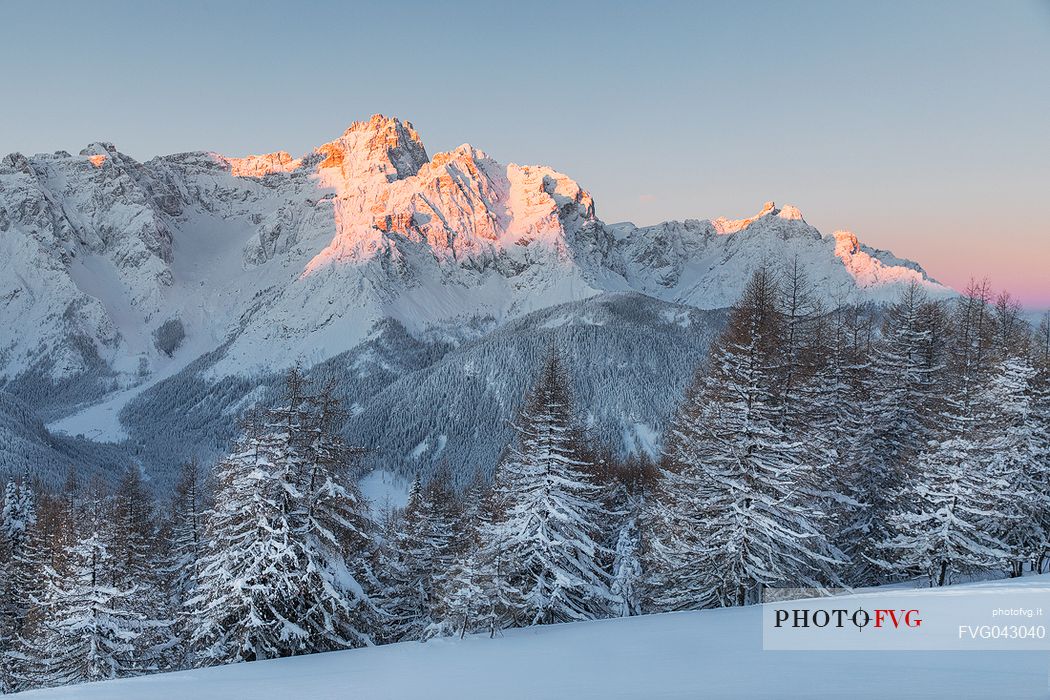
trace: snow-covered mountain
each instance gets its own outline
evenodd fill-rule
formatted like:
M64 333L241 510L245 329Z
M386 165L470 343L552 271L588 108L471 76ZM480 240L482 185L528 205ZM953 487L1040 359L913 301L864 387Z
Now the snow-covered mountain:
M419 342L460 346L537 311L607 293L637 292L660 302L709 310L732 304L753 268L798 258L830 305L891 298L910 280L918 280L936 295L951 295L916 264L863 245L851 233L819 234L794 207L768 204L750 219L671 222L645 227L601 222L591 196L569 177L544 166L501 165L469 144L430 157L410 123L377 115L299 158L283 152L237 158L202 152L176 154L138 163L107 143L92 144L78 154L7 155L0 168L0 383L59 429L118 441L128 435L116 418L124 405L193 367L194 376L211 383L267 375L296 363L310 367L359 349L392 321Z
M123 382L136 382L171 362L153 335L166 320L180 321L187 338L173 355L194 356L232 340L214 374L244 373L304 359L308 364L356 346L380 318L394 317L415 333L453 329L478 318L497 324L529 311L607 291L638 291L663 300L707 308L725 307L734 300L748 271L759 263L798 255L833 303L891 296L903 281L917 278L940 292L917 265L868 248L847 232L825 237L806 224L797 208L767 205L751 219L673 222L647 227L601 224L590 195L569 177L545 167L501 165L468 144L429 159L417 132L407 123L377 115L298 160L285 152L231 159L211 153L182 153L139 164L104 142L90 145L77 156L62 152L28 158L12 153L0 165L0 228L5 264L0 275L0 320L5 328L0 367L9 378L43 362L53 378L69 377L90 368L96 357Z

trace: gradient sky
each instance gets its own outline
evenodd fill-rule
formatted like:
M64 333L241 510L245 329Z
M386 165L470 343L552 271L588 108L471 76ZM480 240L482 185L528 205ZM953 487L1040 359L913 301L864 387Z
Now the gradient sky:
M869 2L523 2L288 3L244 2L0 2L0 152L77 151L91 141L108 140L136 158L202 148L234 156L283 149L298 155L338 135L352 121L380 112L413 121L431 154L468 141L503 162L548 164L568 174L593 193L601 219L645 224L673 218L741 217L757 211L765 199L799 206L808 221L826 233L847 227L867 243L919 261L937 278L959 288L972 276L987 276L996 288L1008 288L1032 307L1050 307L1050 114L1050 0Z

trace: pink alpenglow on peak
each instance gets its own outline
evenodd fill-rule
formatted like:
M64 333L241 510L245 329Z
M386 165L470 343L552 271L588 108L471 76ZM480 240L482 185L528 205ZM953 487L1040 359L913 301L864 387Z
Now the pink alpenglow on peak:
M317 168L324 184L339 188L363 179L380 179L390 182L415 175L429 159L419 135L410 123L376 113L366 122L354 122L341 137L315 149L315 153L323 157Z
M841 259L845 260L859 251L859 240L853 232L846 230L837 230L832 234L836 242L835 255Z
M635 293L707 310L733 305L754 268L798 259L828 304L890 301L913 280L940 298L954 293L928 277L918 264L861 244L851 233L824 235L804 221L799 208L766 203L756 215L742 219L670 221L640 228L629 223L605 224L597 217L593 197L572 178L547 166L502 164L468 143L430 157L411 123L379 115L352 124L339 137L297 158L285 151L232 158L198 150L137 162L106 142L92 143L76 157L62 152L31 157L13 154L0 160L0 224L30 233L17 239L31 246L16 265L0 266L0 289L20 290L31 277L18 270L45 271L36 294L18 294L0 310L0 323L27 330L8 354L29 363L69 347L67 324L55 308L79 309L76 328L86 329L114 372L137 382L143 356L160 368L169 358L156 356L152 333L158 319L179 316L199 351L211 350L210 339L237 334L214 374L249 372L268 360L257 352L263 346L284 358L321 360L356 346L382 318L395 318L413 333L460 326L468 319L495 319L498 324L531 311L604 293ZM56 366L59 377L79 371L75 358ZM56 251L78 251L49 266ZM223 311L211 302L223 298Z
M787 205L779 210L773 201L767 201L758 213L750 217L742 219L730 219L722 217L712 220L712 224L719 234L731 234L745 229L753 223L766 216L775 216L781 219L790 220L804 221L801 211L793 205Z
M215 154L216 159L229 166L231 174L235 176L260 178L270 174L294 172L308 162L316 163L326 185L338 188L348 182L367 177L379 177L391 181L413 175L429 160L418 134L410 123L376 114L367 121L353 122L339 138L317 147L310 156L295 159L286 151L240 157L226 157Z
M839 230L832 233L835 243L835 253L860 288L867 288L898 283L908 284L914 281L937 292L946 291L943 287L924 275L922 271L906 265L888 264L876 255L890 256L883 251L875 251L862 245L855 234L849 231Z
M403 239L425 245L430 255L440 261L466 262L472 259L488 259L511 247L541 243L550 249L563 249L569 230L595 220L593 198L572 179L549 168L536 166L501 165L467 143L418 165L413 174L393 179L366 177L343 184L330 178L322 162L318 167L318 182L335 190L334 204L335 234L331 242L304 267L304 277L337 263L362 261L390 248L391 240Z
M103 164L113 156L119 154L114 144L107 142L93 142L80 151L79 155L85 157L96 168L101 168Z
M293 159L291 155L283 150L273 153L258 155L250 155L243 158L224 158L229 164L231 174L238 177L249 177L260 178L273 173L287 173L298 169L302 164L302 159Z

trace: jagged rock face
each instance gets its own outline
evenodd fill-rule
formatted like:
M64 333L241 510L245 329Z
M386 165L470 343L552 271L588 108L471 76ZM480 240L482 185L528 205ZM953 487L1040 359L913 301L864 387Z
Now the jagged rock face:
M249 177L260 178L270 174L292 172L302 166L302 159L294 159L289 153L282 151L273 153L261 155L252 155L242 158L231 158L225 159L229 166L231 174L237 177Z
M134 385L158 374L171 373L202 354L222 347L222 358L211 366L212 376L246 374L300 362L309 365L359 345L379 319L394 318L419 337L434 333L455 338L481 332L531 311L609 291L632 291L709 310L732 304L755 266L799 257L830 303L887 299L914 278L938 294L949 294L917 266L839 235L825 237L807 224L798 209L767 204L756 216L741 220L667 222L656 226L604 225L596 216L592 197L570 178L547 167L502 165L468 144L430 158L412 124L377 115L300 158L284 152L236 158L201 152L170 155L139 164L107 143L92 144L78 155L9 155L0 162L0 354L0 377L11 378L32 368L60 379L103 366L117 387ZM155 330L175 319L186 329L186 341L171 355L156 348Z
M410 177L415 174L429 160L418 134L410 123L375 115L367 122L358 122L351 125L341 137L317 148L315 154L324 158L318 162L318 172L332 184L349 188L377 179L389 182Z
M797 261L819 291L827 307L865 301L888 302L913 281L925 286L933 296L949 296L953 292L929 278L919 265L861 244L853 234L841 232L826 236L807 224L797 208L789 205L781 209L768 201L756 216L740 220L729 220L668 222L640 229L626 223L610 227L618 243L617 250L624 260L621 272L634 289L658 298L704 308L722 308L730 305L738 298L744 283L756 267L763 264L777 266Z
M141 309L142 322L147 324L163 303L164 290L172 286L173 239L169 219L181 213L177 202L155 188L148 171L140 164L116 151L110 144L93 144L76 157L64 152L27 159L15 153L0 162L0 209L5 226L0 244L0 255L6 262L0 274L0 326L8 330L0 336L0 370L10 374L46 358L51 358L55 377L75 375L92 362L90 347L72 351L73 339L89 339L98 353L126 373L138 370L119 356L126 342L117 319L129 308ZM100 285L121 290L119 295L103 294Z

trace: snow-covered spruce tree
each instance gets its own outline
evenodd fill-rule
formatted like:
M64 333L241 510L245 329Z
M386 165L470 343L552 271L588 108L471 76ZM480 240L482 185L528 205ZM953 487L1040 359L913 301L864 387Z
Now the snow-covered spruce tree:
M1026 561L1035 569L1039 558L1045 549L1050 528L1050 459L1046 452L1048 437L1038 418L1038 395L1035 383L1036 372L1027 357L1009 357L995 366L987 390L982 433L988 436L985 451L989 473L1006 484L997 503L997 516L990 523L1009 554L1008 566L1011 577L1023 576Z
M990 368L996 343L996 323L990 308L991 294L989 283L985 280L980 282L971 281L963 295L957 299L952 310L951 323L951 336L947 356L948 368L952 380L958 383L960 390L968 395L975 394ZM1012 331L1003 331L1004 336L1012 335Z
M371 644L373 605L363 584L355 575L367 553L356 549L367 539L365 505L345 469L336 464L334 455L343 454L343 446L311 396L306 395L302 376L294 369L289 375L283 404L251 419L233 453L216 467L215 507L205 515L205 548L200 561L197 587L187 605L188 615L198 621L192 639L198 665L270 658Z
M16 620L13 611L16 602L11 590L9 567L10 567L10 548L7 542L2 499L0 502L0 694L13 693L14 685L9 669L11 643L15 635Z
M585 452L593 482L599 486L602 507L606 513L605 524L596 540L601 546L597 560L603 569L610 573L610 592L614 600L611 612L614 616L641 615L644 586L642 562L643 538L643 513L646 494L655 484L660 471L645 451L619 458L606 446L596 448L592 447Z
M814 400L809 394L811 390L811 378L816 374L817 366L821 359L819 337L824 308L797 255L785 268L778 281L776 313L781 316L778 341L777 366L779 391L776 400L779 405L781 427L806 425Z
M994 326L994 344L999 358L1024 356L1029 353L1032 339L1030 325L1023 319L1023 308L1020 302L1007 291L1002 291L996 297L992 311L992 319Z
M37 529L37 516L36 497L26 473L19 482L9 481L4 490L0 513L0 587L3 598L0 602L0 652L6 654L17 637L33 603L33 598L39 596L40 558Z
M37 643L44 632L43 625L46 609L45 604L50 582L56 579L57 573L68 574L68 547L75 543L77 537L74 502L68 478L65 492L53 494L43 493L38 500L36 524L28 530L28 549L23 562L29 607L15 636L11 639L7 659L7 669L12 690L24 690L39 686L46 680L43 676L44 655Z
M75 480L67 479L66 489L58 493L40 493L34 508L36 512L35 523L27 529L26 546L12 566L12 579L26 608L10 644L7 660L7 666L13 690L23 690L37 686L44 681L42 670L45 659L37 643L45 632L43 625L48 609L46 605L50 582L60 583L56 576L68 576L70 550L80 536L76 517Z
M942 586L951 583L955 574L992 569L1008 557L1007 545L995 535L994 520L1003 515L996 508L1010 486L1004 481L991 476L972 440L961 430L972 425L959 418L957 423L948 429L950 437L931 442L928 449L920 455L911 502L900 506L888 519L896 536L880 545L892 555L880 563L887 571L907 575L919 571L927 575L932 585Z
M83 490L75 477L75 469L71 468L63 487L58 493L43 495L38 511L39 563L38 571L43 571L46 566L57 572L65 572L68 568L68 552L80 537L84 498ZM43 591L43 580L38 585L38 590Z
M33 597L39 590L39 566L29 566L37 561L34 538L37 525L37 510L36 495L29 483L29 474L26 470L20 482L8 481L0 498L0 694L14 692L16 688L16 682L12 675L13 660L10 654L15 651L23 623L33 603Z
M164 532L166 542L165 563L160 572L166 597L167 616L172 620L172 628L176 644L169 656L169 662L173 667L184 668L191 664L189 641L196 623L186 605L196 587L199 573L200 559L203 548L203 500L200 467L195 459L180 466L179 474L171 500Z
M445 617L442 628L448 634L462 638L468 633L484 630L489 609L485 596L484 577L478 554L479 550L475 549L468 552L454 564L449 573L449 583L445 599Z
M155 508L152 495L145 484L138 468L132 467L125 471L114 491L110 513L112 536L111 551L114 583L121 586L140 585L152 580L156 570L156 552L158 544L158 527Z
M878 546L888 554L881 566L887 571L903 576L923 572L933 585L946 585L959 573L969 573L996 567L1007 555L1007 544L996 534L1002 531L997 521L1005 518L1010 529L1018 518L1005 506L1023 495L1015 490L1020 484L1006 478L1005 470L993 468L989 442L994 433L988 419L990 395L984 390L990 368L992 325L988 310L989 294L986 284L971 284L966 294L956 302L952 317L952 331L946 357L949 370L938 383L942 395L927 430L933 439L921 450L906 498L899 499L888 518L892 536Z
M444 606L450 569L460 553L455 535L456 524L460 516L460 508L452 491L448 474L443 469L425 485L417 476L413 483L408 500L395 534L396 564L390 571L390 607L386 612L392 616L390 636L398 640L424 640L444 633L443 626L447 616Z
M347 444L337 433L347 415L333 394L332 384L326 384L317 393L307 397L306 409L298 420L303 427L303 466L301 492L304 496L305 548L307 559L305 587L310 594L302 624L318 642L318 650L372 644L374 634L378 627L377 609L370 592L376 591L377 577L373 569L373 525L368 506L356 482L354 469L357 457L365 452L363 448Z
M643 500L641 496L628 496L626 506L617 535L614 547L610 592L614 600L612 612L615 616L626 617L641 614L642 576L641 547L641 514Z
M706 382L706 372L702 369L696 373L686 393L673 426L669 429L664 452L655 478L640 513L641 555L643 573L641 590L642 608L645 613L687 610L716 605L718 601L712 596L704 572L697 564L706 546L696 525L703 517L698 508L698 470L690 463L669 458L669 442L674 439L672 430L696 424L706 404L700 393Z
M405 633L405 621L414 618L405 596L405 582L408 578L400 546L404 535L403 510L388 504L379 514L376 521L376 545L374 549L374 568L377 579L373 598L377 611L377 630L374 637L377 644L398 642ZM422 486L415 478L410 488L406 505L418 497L418 491Z
M206 543L194 594L187 603L187 615L198 622L191 638L197 666L272 658L305 652L307 633L296 621L300 613L301 556L292 515L292 498L300 494L286 478L287 472L275 461L282 458L275 440L264 433L261 426L250 425L232 453L215 466L216 497L214 508L205 514Z
M456 555L444 579L441 630L447 634L462 637L469 633L483 629L486 603L483 585L485 581L480 536L480 526L483 519L483 510L486 488L478 476L466 493L455 525L454 534Z
M565 371L556 353L551 352L517 422L518 441L502 466L502 474L496 485L507 506L500 527L486 528L486 547L492 549L496 539L502 540L500 565L504 568L512 585L521 595L521 608L511 614L519 624L534 625L608 617L613 601L608 589L608 575L598 564L599 547L594 538L601 532L603 512L599 498L601 489L591 482L585 462Z
M719 601L709 586L707 572L698 565L705 550L706 545L697 526L703 516L699 510L697 470L687 463L676 462L665 457L660 475L641 511L639 525L643 534L641 552L643 574L642 585L642 609L647 613L688 610L717 605ZM696 393L689 391L684 406L696 406L689 399ZM680 417L677 423L684 429L684 420ZM697 383L703 381L698 374Z
M871 319L855 306L840 305L826 313L811 282L796 259L779 275L777 303L774 313L780 317L779 335L771 338L778 350L768 363L772 380L778 388L775 398L780 414L778 426L790 440L801 444L800 462L810 466L808 478L798 484L800 498L819 505L829 540L835 548L854 550L863 535L859 527L865 516L857 481L858 467L864 455L859 443L863 428L864 382L870 367ZM855 567L846 558L837 577L828 579L827 583L838 583L840 578L859 582L867 574L863 567Z
M783 330L782 319L777 310L777 285L772 273L762 268L752 276L740 301L733 307L727 328L713 347L707 375L701 375L671 429L665 455L670 489L682 488L681 513L674 513L669 523L674 528L691 528L691 532L653 533L654 539L670 542L676 559L683 563L686 599L691 597L694 605L743 605L757 601L762 585L819 586L836 578L832 568L840 559L824 533L824 514L811 494L818 466L802 440L781 428L778 395L777 353Z
M942 385L944 365L941 312L916 282L902 292L900 298L888 309L880 337L873 347L871 372L866 375L864 428L858 439L858 449L863 458L858 466L859 500L865 504L865 519L857 524L862 535L856 554L873 564L873 584L901 576L902 570L888 559L894 552L880 546L896 536L889 519L911 499L918 459L937 428L938 403L944 390Z
M769 341L778 349L768 362L779 413L779 428L789 440L800 444L799 461L807 466L808 475L797 484L799 501L815 504L823 514L822 526L833 549L841 542L848 546L855 516L861 505L854 496L859 433L863 377L868 365L867 354L870 343L870 323L856 307L841 305L826 313L813 284L796 257L775 280L778 291L774 314L779 317L779 335L773 334ZM857 573L843 563L841 570L826 579L827 584L840 583L841 576Z
M512 495L506 485L506 463L510 458L509 449L497 463L491 486L481 499L479 511L478 538L475 566L483 600L477 619L476 630L487 631L492 638L502 630L518 623L524 606L523 593L514 577L518 570L514 556L516 549L505 536Z
M113 494L109 516L112 536L109 547L111 557L112 585L119 589L137 589L131 603L141 622L133 660L134 669L141 673L168 670L174 667L173 658L177 642L168 604L167 592L163 585L164 555L155 503L151 492L144 482L139 467L131 467L125 471Z
M1032 341L1031 354L1036 372L1033 382L1032 412L1030 419L1033 424L1039 443L1037 454L1044 473L1050 472L1050 311L1042 317ZM1046 563L1050 563L1050 512L1044 511L1042 518L1043 546L1034 566L1035 572L1044 572ZM1044 494L1050 494L1050 476L1042 486Z
M869 516L864 494L861 466L866 458L861 439L865 430L865 406L869 398L865 393L871 368L872 319L856 307L843 306L828 314L822 325L819 341L823 348L804 394L810 401L805 430L808 444L826 465L824 478L815 495L821 499L828 515L829 535L833 543L844 555L845 562L841 570L841 577L846 584L859 585L871 580L871 565L860 553L864 547L865 529Z
M16 674L23 687L54 686L116 678L133 674L136 668L135 661L136 644L141 634L143 617L135 608L136 587L122 588L112 584L115 562L109 546L114 536L103 489L95 483L90 489L79 514L75 540L65 547L64 567L61 571L46 565L40 619L17 652L18 670Z
M29 480L29 476L27 472L19 482L8 481L4 490L2 505L0 505L0 528L6 547L1 556L8 561L17 559L28 545L30 532L36 523L36 497Z
M605 533L605 546L608 550L607 565L611 573L610 592L614 599L612 613L617 616L641 615L644 586L642 555L644 545L643 528L646 497L659 476L658 469L646 453L619 460L608 454L598 454L596 464L605 467L598 472L599 482L605 486L604 506L610 517Z

